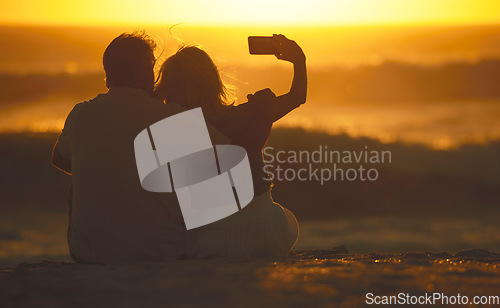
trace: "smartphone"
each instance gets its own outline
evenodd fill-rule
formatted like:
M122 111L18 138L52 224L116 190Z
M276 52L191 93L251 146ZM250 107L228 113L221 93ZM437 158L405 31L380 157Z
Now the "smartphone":
M273 55L277 52L276 51L272 44L273 40L273 36L249 36L248 39L249 50L250 54L257 55Z

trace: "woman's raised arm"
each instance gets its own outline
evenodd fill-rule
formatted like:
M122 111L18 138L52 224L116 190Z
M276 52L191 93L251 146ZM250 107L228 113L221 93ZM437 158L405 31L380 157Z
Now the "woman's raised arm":
M306 58L301 48L295 41L287 39L284 35L273 35L275 48L277 49L276 58L293 63L294 73L292 84L289 92L276 98L274 109L273 121L277 121L285 115L302 104L305 103L307 94L307 81Z

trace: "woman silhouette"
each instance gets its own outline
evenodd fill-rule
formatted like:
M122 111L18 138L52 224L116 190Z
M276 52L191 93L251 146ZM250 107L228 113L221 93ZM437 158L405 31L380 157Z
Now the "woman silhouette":
M262 150L267 141L273 123L305 102L307 90L307 80L305 56L300 47L293 41L282 35L273 35L273 42L277 58L293 63L294 75L290 92L276 97L271 90L265 89L247 96L248 102L237 106L228 102L227 89L222 81L217 67L207 53L200 48L192 46L182 47L164 62L161 69L159 81L156 86L154 95L167 103L177 103L187 109L201 107L207 121L214 125L217 129L231 139L232 144L243 146L247 151L252 171L254 186L254 200L241 210L226 218L202 227L187 231L186 241L186 258L235 257L249 256L253 257L285 255L292 249L298 237L298 225L294 215L288 210L273 201L271 195L272 182L266 171L262 155Z

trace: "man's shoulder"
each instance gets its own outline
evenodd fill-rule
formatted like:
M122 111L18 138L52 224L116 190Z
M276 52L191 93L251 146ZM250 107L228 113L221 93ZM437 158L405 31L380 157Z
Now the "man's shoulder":
M100 93L96 97L77 103L74 107L74 109L79 109L96 108L103 107L108 104L112 104L116 103L123 106L127 104L127 101L134 103L141 103L141 108L148 109L148 107L156 110L167 109L164 103L159 99L148 96L144 96L139 99L138 98L128 99L124 99L124 97L118 97L115 95L108 93Z
M106 94L98 94L97 96L91 99L80 102L76 104L75 105L73 109L76 110L78 110L89 107L90 106L100 102L106 99Z
M120 114L129 114L133 112L141 115L141 117L137 117L137 121L154 122L187 110L179 104L175 103L171 103L165 104L162 100L148 95L134 96L133 95L128 97L123 95L118 96L116 93L105 93L103 94L99 94L93 98L76 104L71 112L74 118L82 116L85 114L85 117L104 117L109 116L109 112L113 111L114 113L118 112ZM132 118L127 117L129 121Z

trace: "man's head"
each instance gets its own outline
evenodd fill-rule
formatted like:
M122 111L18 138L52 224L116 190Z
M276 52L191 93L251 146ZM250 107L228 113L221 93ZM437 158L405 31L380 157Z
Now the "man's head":
M106 75L106 86L109 88L117 87L138 88L143 89L148 92L152 91L154 87L154 66L155 62L154 51L156 44L153 39L144 33L133 32L132 34L124 33L117 37L109 44L104 53L103 60L103 64Z

